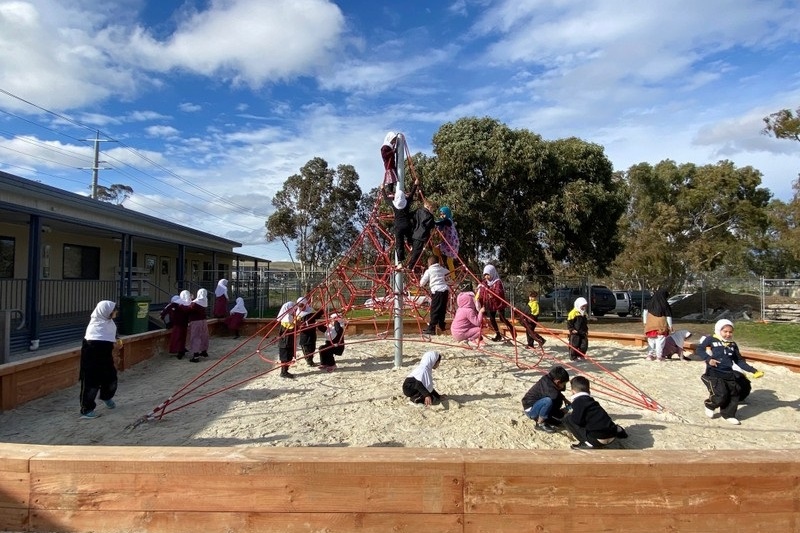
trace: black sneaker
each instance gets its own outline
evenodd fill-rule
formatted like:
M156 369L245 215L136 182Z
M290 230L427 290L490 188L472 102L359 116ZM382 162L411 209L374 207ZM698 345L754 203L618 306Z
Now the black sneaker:
M280 375L282 378L293 379L295 378L295 375L290 373L288 371L286 372L280 374Z
M492 341L497 342L501 341L504 339L502 335L498 333L493 339L492 337Z
M540 423L542 424L537 424L535 425L535 429L542 431L546 433L552 434L556 432L555 428L554 428L546 423Z
M195 354L191 359L188 360L191 362L196 363L200 361L200 359L199 355Z
M570 446L571 449L594 449L592 448L594 447L587 443L582 442L578 442L576 443L572 443Z

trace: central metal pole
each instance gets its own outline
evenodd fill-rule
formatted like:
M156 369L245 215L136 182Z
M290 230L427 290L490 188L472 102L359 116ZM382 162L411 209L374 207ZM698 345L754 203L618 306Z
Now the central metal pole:
M395 363L394 368L398 369L402 367L403 345L403 307L404 283L402 271L397 270L395 274L394 279L394 329ZM398 133L396 140L397 182L395 190L395 195L401 190L405 191L404 177L405 167L405 140L402 133ZM401 246L405 246L405 242L399 243L395 242L395 247ZM407 198L408 205L410 206L414 198Z

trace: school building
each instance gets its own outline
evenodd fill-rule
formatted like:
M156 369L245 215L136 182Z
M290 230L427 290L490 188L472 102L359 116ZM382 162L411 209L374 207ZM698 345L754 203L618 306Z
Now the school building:
M258 284L245 284L239 269L245 264L256 271L268 267L271 261L234 252L240 243L157 218L0 171L0 363L4 352L18 352L81 339L91 312L100 300L112 300L121 304L121 325L130 327L131 313L138 313L135 327L142 327L141 313L146 310L149 329L158 327L158 313L174 295L185 289L195 294L200 287L209 290L209 310L213 305L214 290L220 278L229 278L229 296L257 297Z

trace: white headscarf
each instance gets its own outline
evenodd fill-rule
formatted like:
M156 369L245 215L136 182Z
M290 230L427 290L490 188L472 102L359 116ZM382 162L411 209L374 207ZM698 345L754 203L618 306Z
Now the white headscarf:
M725 319L721 319L716 322L714 330L715 330L715 337L721 340L723 340L721 333L722 329L726 326L735 327L731 320Z
M85 340L94 340L116 342L116 336L117 328L111 316L116 307L116 302L105 300L98 303L91 315L90 320L85 333Z
M208 307L207 293L207 289L202 288L197 291L197 297L192 302L197 304L203 307Z
M394 131L388 131L386 135L383 144L383 146L390 146L392 145L392 141L397 137L397 133L393 132Z
M398 189L395 194L393 201L393 204L396 209L400 210L405 208L407 204L407 201L405 193L402 189Z
M295 320L295 315L294 311L296 306L296 302L290 301L283 304L280 309L277 317L281 324L289 326L294 324Z
M679 330L670 335L670 336L675 343L678 348L683 349L685 342L685 340L691 336L691 332L688 330Z
M215 297L225 296L227 297L228 284L228 280L223 278L219 281L217 286L215 290Z
M246 319L248 313L245 306L243 297L238 297L234 306L231 310L230 314L236 313L243 314Z
M433 367L441 358L441 353L434 351L428 351L423 354L420 362L408 376L416 379L422 383L430 393L434 388L432 374Z
M171 303L180 304L182 303L182 300L180 296L178 295L173 295L171 299Z
M343 332L346 327L346 321L336 313L332 313L329 317L329 321L326 330L325 334L327 340L333 343L337 334L335 327L338 322Z
M192 301L192 297L190 291L186 290L181 291L179 298L182 301L178 302L182 305L188 306L191 305Z
M574 309L580 313L582 315L586 315L586 310L581 308L584 306L588 306L588 303L586 299L582 297L578 297L574 302Z
M297 308L297 315L302 318L313 313L314 312L313 307L309 305L306 297L301 297L296 300Z
M489 274L490 278L487 283L490 287L499 281L499 276L497 271L495 267L490 264L486 264L483 270L483 275Z

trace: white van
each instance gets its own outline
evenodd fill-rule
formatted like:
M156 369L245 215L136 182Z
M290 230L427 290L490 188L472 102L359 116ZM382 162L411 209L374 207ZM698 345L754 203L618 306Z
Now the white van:
M628 291L614 291L616 302L615 308L613 312L620 317L626 317L631 311L631 300L630 295Z

